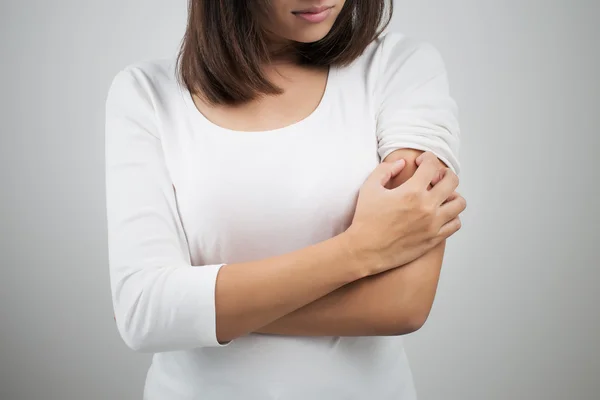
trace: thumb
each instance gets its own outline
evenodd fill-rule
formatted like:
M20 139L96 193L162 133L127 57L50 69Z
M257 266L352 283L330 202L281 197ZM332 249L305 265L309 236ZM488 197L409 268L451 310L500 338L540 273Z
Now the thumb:
M370 184L385 187L389 181L399 174L404 168L407 162L403 159L401 159L394 162L383 162L378 165L370 176L367 181Z

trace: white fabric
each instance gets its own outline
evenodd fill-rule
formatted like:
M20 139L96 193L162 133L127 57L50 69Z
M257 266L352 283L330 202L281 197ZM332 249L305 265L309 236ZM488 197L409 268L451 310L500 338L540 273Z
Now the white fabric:
M366 177L385 156L399 148L431 149L454 170L460 169L456 159L459 136L455 104L449 96L444 65L437 51L429 45L416 43L399 34L390 33L377 40L349 67L331 69L324 97L316 110L302 121L280 129L261 132L237 132L214 125L196 110L189 93L175 80L174 59L140 63L129 66L117 74L109 91L106 113L106 168L110 274L117 327L127 345L136 350L156 353L146 381L144 399L270 400L326 400L347 399L410 400L416 397L401 337L318 338L248 335L223 346L216 341L214 288L218 271L223 264L255 260L295 250L329 238L344 231L350 223L358 190Z

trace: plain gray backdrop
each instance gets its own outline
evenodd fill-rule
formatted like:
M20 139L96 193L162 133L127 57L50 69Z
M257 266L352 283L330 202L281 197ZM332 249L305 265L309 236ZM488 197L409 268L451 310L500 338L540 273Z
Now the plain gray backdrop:
M598 152L600 148L600 2L593 0L402 0L396 2L396 14L391 28L433 43L446 59L453 93L461 108L462 138L461 158L463 167L461 191L470 203L461 232L450 240L435 306L426 327L405 339L421 400L491 400L552 399L589 400L600 398L600 313L597 302L600 285ZM112 318L107 261L104 186L104 103L111 78L129 62L174 55L185 26L186 0L27 1L1 0L0 5L1 252L0 291L0 400L140 399L150 356L132 353L121 341Z

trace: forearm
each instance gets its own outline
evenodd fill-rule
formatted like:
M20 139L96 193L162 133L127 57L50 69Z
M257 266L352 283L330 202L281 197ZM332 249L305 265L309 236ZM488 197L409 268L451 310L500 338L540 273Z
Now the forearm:
M444 241L425 255L402 267L377 275L365 278L347 285L320 299L258 330L258 333L302 336L376 336L408 334L417 330L425 323L434 300L440 273L440 268L445 246Z
M358 264L346 247L342 234L332 239L298 251L260 261L226 265L222 267L219 273L215 291L216 304L217 336L220 342L226 342L253 331L297 310L302 307L356 280L367 276L367 266Z

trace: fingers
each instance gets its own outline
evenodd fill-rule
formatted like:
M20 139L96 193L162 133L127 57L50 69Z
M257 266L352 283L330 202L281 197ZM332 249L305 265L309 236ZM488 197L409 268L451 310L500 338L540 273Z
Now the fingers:
M424 152L416 159L420 161L416 162L418 166L413 176L408 180L412 182L422 189L427 189L434 179L439 172L440 168L438 158L431 152Z
M443 205L455 199L461 195L456 191L452 193L442 204Z
M456 192L453 192L443 205L440 206L439 213L443 223L446 224L455 219L465 210L467 205L465 199L461 195Z
M462 223L459 217L457 217L443 225L439 232L438 237L442 240L449 238L451 236L461 229L462 225Z
M431 187L435 186L435 185L441 181L445 174L446 169L447 168L443 167L438 170L431 182Z
M366 180L365 185L376 186L380 186L385 187L389 181L399 174L404 168L407 162L403 159L391 163L389 162L380 163Z
M443 173L443 176L440 181L436 183L430 191L432 196L438 205L442 204L451 196L458 186L459 182L458 176L454 172L448 168L446 168Z

